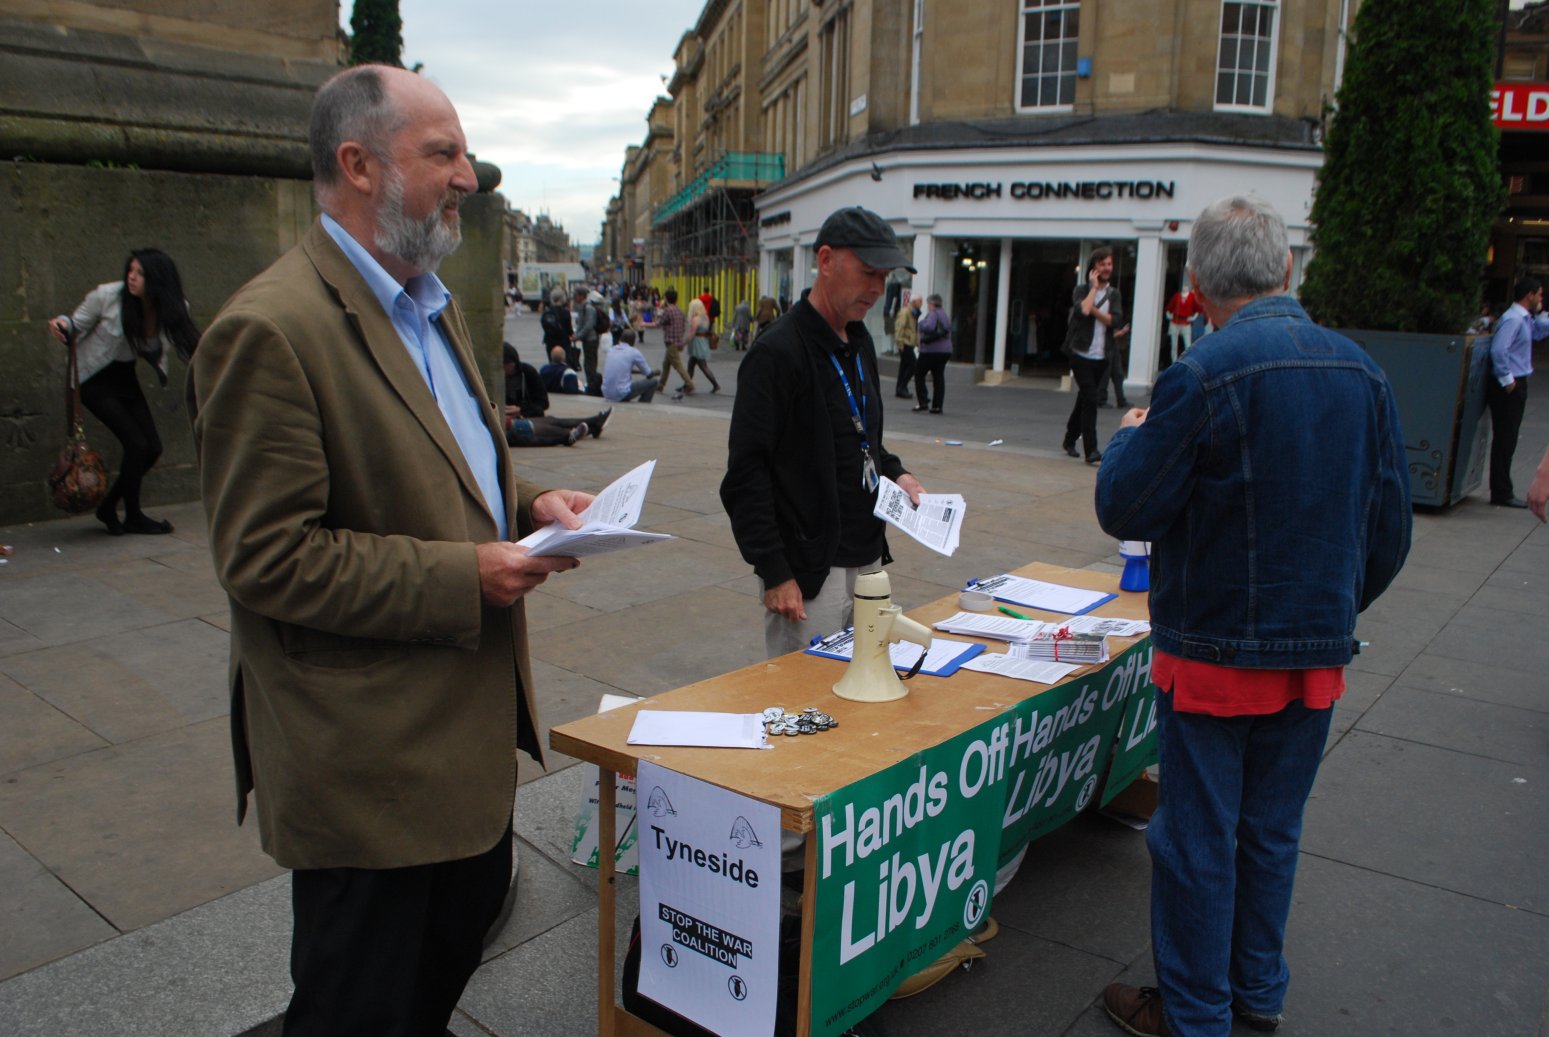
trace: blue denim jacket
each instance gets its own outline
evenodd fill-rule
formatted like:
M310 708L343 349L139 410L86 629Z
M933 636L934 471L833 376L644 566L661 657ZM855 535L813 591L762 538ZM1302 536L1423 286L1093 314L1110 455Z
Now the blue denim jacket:
M1118 432L1105 452L1097 480L1096 509L1101 528L1118 539L1152 541L1151 610L1154 646L1181 658L1243 668L1288 669L1342 666L1351 660L1356 616L1387 588L1407 556L1412 530L1406 454L1391 388L1381 369L1350 340L1312 323L1293 297L1276 295L1253 300L1159 376L1145 424Z

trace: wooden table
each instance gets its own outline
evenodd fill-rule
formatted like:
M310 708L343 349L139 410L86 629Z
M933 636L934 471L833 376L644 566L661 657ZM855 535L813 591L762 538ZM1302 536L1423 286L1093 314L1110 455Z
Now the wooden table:
M885 703L855 702L832 695L831 688L844 672L842 663L796 652L551 729L550 742L557 751L599 766L599 856L598 1001L600 1037L665 1036L616 1003L614 993L616 871L607 865L615 845L615 775L635 772L638 761L646 760L779 808L783 829L804 834L813 830L813 802L928 748L932 748L1047 690L1045 686L967 670L942 678L919 675L910 681L908 697ZM816 736L778 739L772 752L629 745L627 739L638 709L757 713L774 704L793 712L812 705L840 720L839 727ZM1033 563L1014 572L1032 579L1118 593L1118 597L1095 610L1093 614L1148 619L1146 594L1119 592L1117 575ZM801 946L809 949L813 939L817 839L807 839ZM804 952L799 987L797 1034L809 1033L811 994L810 956ZM959 611L955 592L907 614L928 626ZM1111 638L1110 645L1115 656L1141 638ZM1058 620L1061 615L1017 607L1039 619ZM985 640L992 650L1003 650L999 641Z

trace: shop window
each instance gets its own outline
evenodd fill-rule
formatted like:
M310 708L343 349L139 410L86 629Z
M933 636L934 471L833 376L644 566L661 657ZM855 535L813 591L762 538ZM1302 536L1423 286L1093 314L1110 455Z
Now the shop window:
M1080 3L1069 0L1021 0L1018 110L1065 111L1072 107L1075 93Z
M1273 103L1274 67L1278 29L1277 20L1279 0L1223 0L1217 68L1215 107L1219 110L1269 112Z

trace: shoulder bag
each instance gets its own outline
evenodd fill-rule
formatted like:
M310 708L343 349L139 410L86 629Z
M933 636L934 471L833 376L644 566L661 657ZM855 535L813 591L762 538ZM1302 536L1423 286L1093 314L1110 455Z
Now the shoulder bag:
M108 489L108 473L102 458L86 441L80 417L79 384L74 329L67 333L68 360L66 398L66 440L47 478L54 505L69 514L80 514L95 509L105 497Z

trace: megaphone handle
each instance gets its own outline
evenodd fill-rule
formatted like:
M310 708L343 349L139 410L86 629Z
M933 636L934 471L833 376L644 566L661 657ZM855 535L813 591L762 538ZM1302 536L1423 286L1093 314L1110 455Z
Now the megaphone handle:
M900 680L905 681L910 680L919 673L928 654L929 648L922 648L921 654L911 668Z

